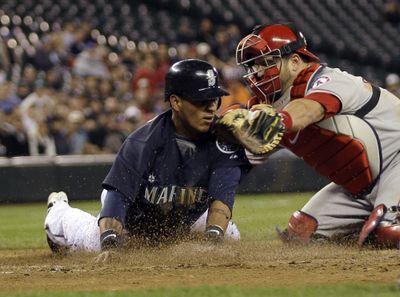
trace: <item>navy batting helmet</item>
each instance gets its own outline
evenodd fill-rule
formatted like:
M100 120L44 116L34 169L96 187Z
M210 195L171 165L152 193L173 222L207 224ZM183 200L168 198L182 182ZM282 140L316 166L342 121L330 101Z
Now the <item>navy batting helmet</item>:
M173 64L166 75L165 84L165 100L167 101L172 94L174 94L186 99L193 101L200 101L213 100L220 97L230 95L227 91L220 87L218 81L218 72L212 65L204 61L196 59L186 59Z

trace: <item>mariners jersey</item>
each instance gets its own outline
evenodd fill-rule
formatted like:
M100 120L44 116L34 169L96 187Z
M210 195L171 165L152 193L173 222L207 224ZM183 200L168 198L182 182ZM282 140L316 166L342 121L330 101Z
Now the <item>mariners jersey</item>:
M241 173L248 165L242 149L237 148L232 150L218 143L215 137L209 133L203 134L199 140L194 143L176 135L172 120L172 111L168 110L154 119L130 135L123 144L109 173L103 182L103 186L107 189L115 189L128 198L127 228L133 230L147 232L157 230L164 234L181 227L186 228L196 221L207 208L212 200L217 199L222 201L231 207L233 206L233 197L239 182Z
M282 144L303 159L316 170L333 181L343 186L353 193L359 192L372 185L379 176L379 172L385 169L399 151L400 147L398 140L400 136L400 100L388 91L377 87L373 87L361 77L352 75L338 69L322 66L315 71L308 81L303 97L320 102L324 107L326 112L332 116L330 120L326 118L319 123L307 127L300 131L286 134ZM274 105L281 110L290 100L297 98L291 98L289 89ZM376 105L364 115L359 116L358 112L366 106L373 99L373 88L377 101ZM340 109L334 115L330 114L335 100L340 100ZM378 160L380 164L374 174L366 171L374 171L369 167ZM318 96L323 97L323 94L333 95L332 100L318 100ZM363 135L354 142L353 138L359 131ZM378 151L371 155L370 151ZM361 177L362 170L365 171Z

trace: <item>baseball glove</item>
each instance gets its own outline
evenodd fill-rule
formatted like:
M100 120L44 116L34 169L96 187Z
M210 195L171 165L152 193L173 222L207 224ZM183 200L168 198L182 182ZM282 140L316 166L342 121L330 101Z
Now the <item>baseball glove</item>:
M256 155L266 154L272 151L279 145L284 133L284 126L282 122L281 117L273 108L272 106L265 104L259 104L252 106L251 110L240 108L233 109L226 112L215 122L214 131L219 138L226 141L243 145L247 150Z

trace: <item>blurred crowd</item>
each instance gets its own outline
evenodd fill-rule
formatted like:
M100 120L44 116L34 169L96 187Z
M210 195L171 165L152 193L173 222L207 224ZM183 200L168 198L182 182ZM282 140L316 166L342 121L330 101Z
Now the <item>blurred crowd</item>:
M9 32L0 32L0 156L12 157L16 156L39 155L91 154L116 153L127 135L142 124L168 108L168 104L164 102L164 76L170 65L178 60L186 58L198 58L207 60L219 69L224 85L232 95L223 100L223 107L235 102L245 103L250 95L241 80L241 69L236 66L234 59L235 48L241 36L237 25L215 26L209 19L204 18L197 32L190 31L183 21L179 27L176 44L145 43L126 40L108 40L95 29L84 23L68 23L57 30L50 30L36 39L33 48L29 48L29 54L22 57L14 54L15 45Z
M223 99L221 109L235 102L246 103L250 95L242 80L242 70L235 64L235 49L242 35L238 27L234 24L216 25L208 18L203 18L197 31L191 30L187 23L189 19L182 18L176 33L176 42L170 44L151 42L134 42L122 37L105 36L88 24L84 23L69 22L57 28L47 28L44 22L42 34L25 34L21 31L0 27L0 156L12 157L17 156L39 155L92 154L116 153L126 137L138 127L169 107L164 100L164 77L167 70L175 61L187 58L197 58L207 60L218 68L222 79L222 83L231 95ZM391 73L386 78L386 87L400 97L400 79L397 73ZM0 22L4 24L7 20L2 16Z

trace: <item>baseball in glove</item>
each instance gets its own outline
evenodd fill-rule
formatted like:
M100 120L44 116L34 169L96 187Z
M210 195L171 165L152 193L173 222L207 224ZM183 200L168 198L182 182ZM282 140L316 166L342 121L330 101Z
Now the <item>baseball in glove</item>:
M284 134L285 128L279 113L275 111L271 105L263 104L259 104L252 106L250 110L249 109L237 108L226 111L221 117L217 119L213 128L216 135L223 140L226 141L243 145L247 150L256 155L267 154L276 148L279 144Z

